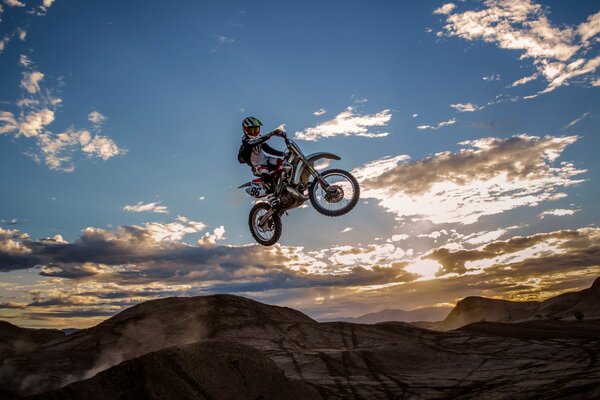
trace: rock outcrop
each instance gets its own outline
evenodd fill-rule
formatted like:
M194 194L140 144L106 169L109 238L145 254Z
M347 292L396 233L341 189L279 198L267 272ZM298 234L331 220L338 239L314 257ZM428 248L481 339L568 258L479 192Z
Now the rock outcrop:
M526 302L518 302L480 297L467 297L458 302L456 306L440 324L436 324L435 329L448 330L456 329L469 324L480 322L494 322L511 323L539 319L555 319L600 318L600 278L597 278L591 287L580 291L564 293L541 302L532 301Z

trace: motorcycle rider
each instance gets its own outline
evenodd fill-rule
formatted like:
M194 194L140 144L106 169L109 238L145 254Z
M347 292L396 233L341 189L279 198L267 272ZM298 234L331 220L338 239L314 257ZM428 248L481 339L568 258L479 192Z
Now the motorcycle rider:
M269 157L265 153L280 157L284 157L285 153L273 148L265 142L273 136L282 136L284 132L280 129L276 129L260 137L260 128L263 124L255 117L248 117L243 120L242 125L244 134L242 140L242 149L249 154L245 155L246 163L251 166L255 175L260 176L263 180L267 193L274 195L275 184L270 173L275 170L282 162L281 158Z

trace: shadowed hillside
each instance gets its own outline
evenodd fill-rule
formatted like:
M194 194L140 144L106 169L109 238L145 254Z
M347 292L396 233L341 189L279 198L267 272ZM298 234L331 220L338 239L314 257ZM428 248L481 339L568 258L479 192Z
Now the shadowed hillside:
M31 351L43 344L65 337L65 333L59 330L49 329L29 329L19 327L4 321L0 321L0 359L9 356Z

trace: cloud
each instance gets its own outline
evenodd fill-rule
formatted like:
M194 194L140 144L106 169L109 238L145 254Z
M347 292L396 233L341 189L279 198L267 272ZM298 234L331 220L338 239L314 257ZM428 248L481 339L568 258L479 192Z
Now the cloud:
M1 38L0 39L0 55L4 50L5 48L7 43L10 41L10 37L5 35Z
M482 79L485 81L499 81L501 77L500 74L492 74L488 76L484 76Z
M18 0L4 0L4 3L11 7L24 7L25 5L25 3Z
M523 85L538 78L539 74L537 73L532 74L532 75L524 77L513 82L510 86L510 87L514 87L518 86Z
M159 204L162 202L153 202L145 204L141 201L134 205L125 205L123 208L124 211L129 212L145 212L164 213L168 213L169 211L167 207Z
M322 108L318 110L313 113L313 115L318 116L320 116L326 113L326 110Z
M220 35L218 35L217 38L218 42L222 44L230 44L235 42L236 41L232 38L226 36Z
M581 210L575 209L552 209L550 210L546 210L539 214L539 218L542 219L546 217L547 216L565 216L572 215Z
M104 123L107 119L107 117L99 112L97 111L91 111L88 116L88 120L92 123L96 125L100 125Z
M581 116L570 122L563 127L562 126L561 130L565 130L571 128L576 125L580 123L583 120L588 117L591 113L590 111L583 113Z
M426 257L440 263L441 267L437 276L449 274L464 274L469 273L480 274L486 272L489 276L493 274L504 274L511 270L518 275L522 275L526 268L531 275L536 272L540 274L552 272L557 273L566 273L570 270L576 270L580 268L600 266L600 260L597 255L600 250L600 228L582 228L574 231L566 230L536 234L531 236L521 237L514 237L506 241L493 242L473 250L463 250L451 251L442 247L433 251Z
M488 43L495 43L499 48L522 51L520 59L531 59L539 74L546 78L548 86L536 95L526 97L531 98L537 95L550 92L567 83L575 77L592 73L600 66L600 55L593 58L587 58L588 41L599 32L598 23L600 13L590 16L587 21L576 28L570 27L559 28L551 24L543 7L529 0L486 0L482 10L451 14L447 18L443 34L459 37L469 41L481 40ZM527 80L514 82L513 86L527 82Z
M27 93L34 94L40 91L39 82L44 78L44 74L38 71L33 71L31 72L27 72L23 73L23 78L21 81L21 86L29 92Z
M437 130L445 126L449 126L454 124L457 122L456 118L452 118L448 120L441 122L436 125L429 125L425 124L417 126L417 129L422 130L432 129L433 130Z
M44 162L50 169L65 172L72 172L75 168L73 158L78 150L88 158L97 158L105 161L115 156L125 154L127 150L118 146L111 138L100 134L100 123L107 119L102 114L95 112L90 113L89 118L93 124L94 135L88 129L78 129L71 127L62 132L55 133L49 127L55 120L57 112L62 103L62 99L53 96L50 90L41 90L40 84L45 74L33 69L33 62L25 55L21 55L19 63L25 70L20 86L25 89L24 96L15 103L20 111L17 118L13 112L0 110L0 133L12 133L16 138L21 136L35 140L36 150L25 152L37 162Z
M580 24L577 28L577 32L581 37L582 42L586 43L600 32L600 12L589 16L586 22Z
M412 116L412 118L414 118L418 117L419 114L417 113L413 113Z
M384 137L390 134L386 132L382 133L374 133L369 131L371 127L386 126L391 119L391 111L387 109L374 114L360 115L355 113L353 107L348 107L342 112L332 119L324 122L315 127L304 130L295 133L295 137L300 140L315 141L324 138L339 136L352 136L350 135L372 138Z
M478 106L469 102L470 103L463 104L459 103L455 104L452 104L449 106L455 109L459 112L472 112L480 110L484 108L484 106Z
M357 168L353 172L361 184L361 194L363 198L373 198L378 200L380 205L400 219L427 220L437 224L448 223L472 224L484 216L498 214L521 206L535 206L545 201L566 197L566 195L558 190L582 182L573 178L584 172L568 162L562 162L558 165L554 165L564 149L577 140L576 136L557 137L547 136L543 138L526 135L517 135L506 139L496 138L485 138L459 143L465 147L454 153L444 152L415 162L405 162L409 156L403 155L374 161Z
M21 41L25 41L26 39L27 33L28 32L21 28L17 28L16 31L16 33L18 37Z
M354 228L350 227L347 227L340 232L341 233L346 233L352 230Z
M71 312L81 326L93 322L87 315L111 315L130 305L149 299L170 296L188 296L224 292L235 293L260 300L299 308L315 316L353 315L401 304L406 309L453 302L467 295L501 296L518 299L539 297L588 284L599 272L600 228L588 228L543 233L500 241L494 240L474 249L452 249L441 247L412 258L394 243L372 244L365 246L340 246L314 251L292 246L222 245L200 240L197 246L187 245L178 241L160 240L144 225L135 227L125 226L113 231L87 227L74 243L46 239L35 241L17 231L0 231L0 264L6 272L8 252L13 256L12 269L36 266L45 283L29 287L18 284L18 291L29 290L30 301L21 297L17 304L28 304L24 309L15 311L24 318L33 318L60 323L57 316ZM222 236L226 230L220 226L207 236ZM6 238L14 242L6 247ZM475 237L486 235L490 233L480 232Z
M42 0L43 6L47 8L50 8L52 4L53 4L55 0Z
M433 13L436 14L442 14L446 15L451 13L456 7L456 5L452 3L447 3L435 10L434 11Z
M213 230L212 234L207 232L198 242L198 246L215 246L217 241L226 239L225 234L225 230L224 226L219 226Z

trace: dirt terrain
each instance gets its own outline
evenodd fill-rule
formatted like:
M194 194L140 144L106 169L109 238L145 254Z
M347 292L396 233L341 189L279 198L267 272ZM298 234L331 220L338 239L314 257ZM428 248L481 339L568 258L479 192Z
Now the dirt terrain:
M399 322L381 323L373 325L338 322L320 323L293 309L267 305L241 297L225 295L187 298L172 298L149 301L130 308L96 326L53 341L28 352L4 358L0 363L0 393L3 399L15 399L37 394L36 399L83 398L89 400L111 398L177 398L164 393L183 393L180 398L208 399L235 398L241 390L266 399L293 398L289 393L302 393L305 399L497 399L594 399L600 397L600 323L591 320L571 321L548 320L519 323L480 322L449 332L434 331Z

